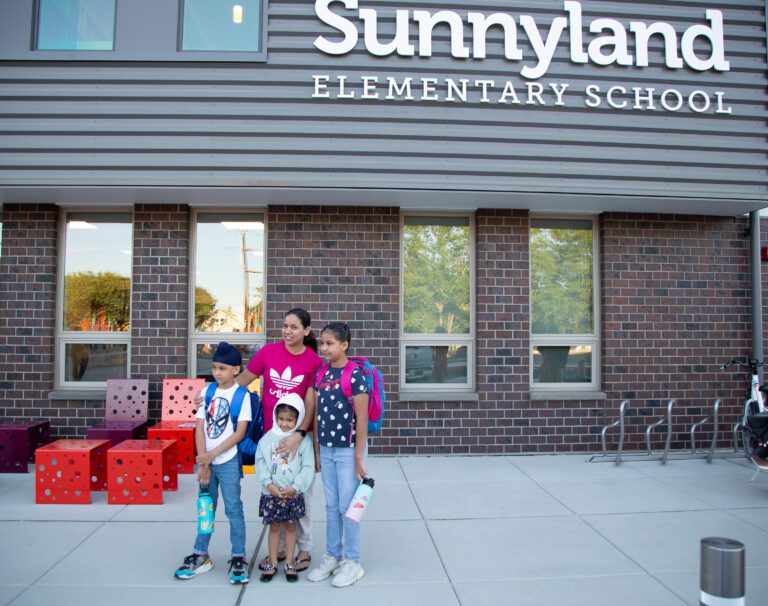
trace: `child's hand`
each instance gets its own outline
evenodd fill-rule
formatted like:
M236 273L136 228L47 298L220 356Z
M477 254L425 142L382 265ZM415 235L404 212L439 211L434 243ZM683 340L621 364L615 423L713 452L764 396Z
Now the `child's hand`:
M213 452L205 452L197 455L196 460L197 464L207 466L212 463L216 456Z
M198 468L197 478L199 483L204 485L210 483L211 474L211 470L209 465L200 465Z
M198 408L202 405L204 400L203 396L198 393L196 397L194 399L194 408L195 412L196 412Z
M361 457L359 460L356 456L355 459L356 476L358 481L362 481L363 478L367 477L368 472Z
M281 492L281 490L274 484L270 483L267 487L268 490L271 495L275 497L280 498L282 497Z
M281 498L288 498L293 496L297 494L295 489L292 487L288 487L280 489L280 494Z

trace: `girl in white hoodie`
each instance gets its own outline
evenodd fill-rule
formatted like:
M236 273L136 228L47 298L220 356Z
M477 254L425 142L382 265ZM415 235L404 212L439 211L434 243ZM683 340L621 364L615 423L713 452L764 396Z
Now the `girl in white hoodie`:
M305 513L304 492L309 488L315 473L314 451L311 438L304 436L294 457L279 455L277 449L280 441L294 433L301 424L305 415L304 401L297 393L288 393L280 399L274 409L272 429L259 440L255 461L263 492L260 500L259 513L265 525L269 525L268 547L269 551L269 564L264 567L260 580L265 582L271 580L277 572L278 552L281 529L285 529L286 560L284 569L287 581L294 582L299 578L294 566L294 555L297 538L297 522Z

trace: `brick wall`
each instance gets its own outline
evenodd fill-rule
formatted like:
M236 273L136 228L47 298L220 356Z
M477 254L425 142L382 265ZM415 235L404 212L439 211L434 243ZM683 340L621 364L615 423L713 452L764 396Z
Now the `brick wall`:
M189 298L189 208L183 205L159 205L137 204L134 212L131 338L131 376L150 378L150 420L158 420L160 416L163 377L187 377L187 345Z
M347 320L353 331L353 353L372 356L384 374L390 399L383 434L373 437L370 452L391 454L580 452L599 450L599 429L615 418L620 400L631 399L628 449L644 449L644 428L663 413L667 399L677 397L675 447L687 446L687 427L706 414L716 396L725 400L721 429L721 447L740 409L745 382L743 373L718 369L732 355L748 355L750 346L749 239L746 219L611 213L601 215L602 372L607 401L531 401L528 392L529 360L529 302L528 215L526 211L482 210L476 213L476 347L477 399L468 401L398 401L400 241L399 210L391 208L308 207L273 206L268 209L267 339L279 339L283 313L292 306L305 306L313 316L315 330L336 319ZM48 400L53 385L58 211L53 205L5 205L0 269L0 385L4 396L0 415L8 419L50 418L56 436L80 436L101 414L103 400ZM139 205L135 208L131 375L151 377L151 418L158 418L162 377L187 374L189 209L179 205ZM702 445L709 439L710 426L698 436Z
M746 382L742 372L720 370L720 366L734 355L749 355L750 346L749 236L747 219L737 218L626 214L609 213L601 217L603 315L603 387L608 394L607 415L612 420L616 416L620 399L631 400L629 448L644 449L644 427L664 413L667 401L676 397L674 445L681 447L688 444L687 429L693 422L707 415L715 397L723 397L725 406L720 433L722 446L729 429L738 417ZM700 436L704 445L711 435L709 424ZM663 444L663 436L657 436L654 444Z
M0 406L0 415L7 420L51 419L54 431L65 430L76 416L76 411L67 411L68 406L51 405L47 397L54 380L54 363L58 209L53 205L27 205L5 204L3 210L2 256L0 260L0 386L3 396Z
M395 390L398 359L399 275L399 210L391 208L313 207L271 206L268 213L267 299L268 303L267 338L270 342L279 339L284 312L293 307L303 307L309 311L316 334L328 322L339 320L349 323L352 334L351 352L356 355L372 356L383 375L388 391ZM399 416L396 410L386 415L384 435L372 442L371 453L388 449L399 439L390 428Z

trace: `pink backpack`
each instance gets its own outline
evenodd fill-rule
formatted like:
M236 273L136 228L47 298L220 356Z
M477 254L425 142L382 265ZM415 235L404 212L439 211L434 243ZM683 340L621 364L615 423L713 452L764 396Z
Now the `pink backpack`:
M355 367L359 367L367 381L369 398L368 407L368 434L373 434L379 432L382 426L384 411L384 404L386 397L383 386L383 381L380 371L366 358L349 356L347 365L342 369L341 382L342 393L353 405L353 398L351 380L352 374ZM331 365L326 363L318 372L316 378L316 388L320 382Z

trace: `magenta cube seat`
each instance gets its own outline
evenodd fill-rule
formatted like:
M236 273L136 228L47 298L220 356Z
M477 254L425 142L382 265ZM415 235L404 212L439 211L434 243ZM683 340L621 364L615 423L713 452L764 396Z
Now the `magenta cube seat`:
M107 379L107 385L104 421L88 429L87 434L87 439L109 439L113 446L127 439L143 439L147 437L148 402L149 396L148 379Z
M147 439L147 434L148 422L138 423L131 421L112 421L98 426L92 427L87 430L87 439L92 440L109 440L112 446L119 444L125 440L134 439Z
M0 426L0 473L28 473L28 461L34 461L35 449L50 442L50 421L28 421L30 422L4 423Z

